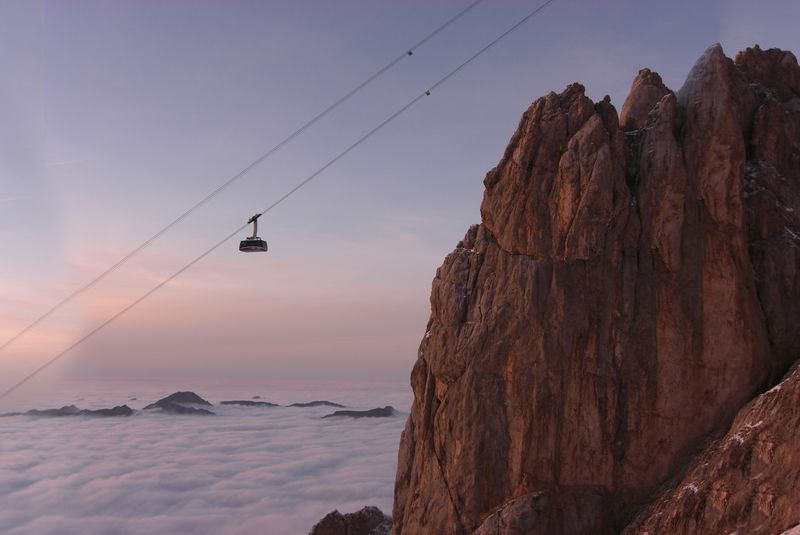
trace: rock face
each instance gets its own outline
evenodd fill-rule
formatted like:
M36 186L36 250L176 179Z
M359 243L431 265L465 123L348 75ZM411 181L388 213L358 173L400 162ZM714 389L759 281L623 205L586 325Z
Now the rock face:
M641 69L633 82L629 96L624 103L620 113L620 127L625 131L637 130L645 127L648 119L649 113L662 98L671 92L664 84L659 74L647 69Z
M396 415L396 412L394 408L390 406L384 406L386 407L362 411L348 410L336 411L323 417L323 418L342 417L362 418L367 417L373 418L380 417L391 417Z
M800 523L800 399L800 372L797 368L775 387L757 398L740 411L726 435L709 446L692 464L680 483L663 495L624 533L628 535L734 533L768 535L780 533Z
M748 49L731 62L715 44L698 60L680 91L673 93L651 71L641 71L623 108L623 129L609 100L593 103L578 83L539 99L526 111L498 166L486 175L481 224L472 227L438 270L432 286L430 319L411 378L415 399L400 445L393 517L394 534L618 534L695 455L710 435L724 431L742 406L776 382L800 355L800 68L791 52Z
M350 513L343 515L336 510L328 514L312 528L309 535L389 535L391 528L391 519L384 514L376 507L368 506L355 513Z

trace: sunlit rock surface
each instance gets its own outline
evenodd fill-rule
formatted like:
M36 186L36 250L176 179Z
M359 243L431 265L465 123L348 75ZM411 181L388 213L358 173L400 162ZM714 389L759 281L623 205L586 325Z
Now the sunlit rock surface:
M619 534L683 470L707 441L726 430L741 407L777 382L800 355L800 70L792 53L748 48L733 63L716 44L702 55L677 93L667 89L653 71L640 72L624 109L624 129L608 99L592 103L578 83L536 100L525 113L498 166L486 175L481 224L472 227L438 270L432 286L430 319L411 378L415 399L400 445L393 515L394 534ZM798 493L777 485L770 507L779 509L782 529L797 523ZM676 526L688 526L691 509L671 514ZM743 471L741 457L719 458L721 478L726 462ZM793 457L776 455L775 477ZM733 479L730 493L745 492L746 482Z
M626 531L625 535L736 533L752 535L770 535L783 532L800 522L800 418L800 372L796 368L786 379L742 409L725 435L704 449L703 453L694 460L683 479L663 495Z

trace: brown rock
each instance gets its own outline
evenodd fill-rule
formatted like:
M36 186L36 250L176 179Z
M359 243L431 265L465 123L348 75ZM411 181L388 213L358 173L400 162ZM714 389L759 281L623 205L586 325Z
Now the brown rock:
M391 519L382 513L377 507L368 506L356 512L343 515L336 510L328 514L312 528L309 535L389 535L391 528Z
M560 95L552 93L534 102L525 114L500 163L483 180L486 187L481 213L484 223L504 250L536 258L554 258L560 260L586 260L599 254L606 239L606 229L618 212L625 209L625 151L623 135L617 128L616 113L606 100L596 105L584 95L584 87L573 83Z
M737 64L741 64L748 80L757 90L760 103L753 122L749 148L750 156L745 167L745 201L750 257L754 268L757 288L763 312L766 317L773 354L780 364L779 370L786 367L800 355L800 340L797 335L797 326L800 321L800 301L796 298L800 283L800 141L800 69L793 54L775 49L763 51L756 47L737 55Z
M800 95L800 72L797 68L797 60L793 53L774 48L764 51L757 45L736 54L735 61L737 66L744 71L750 81L758 82L763 88L768 90L783 103Z
M668 534L745 533L751 535L770 535L782 532L800 524L800 412L800 373L796 368L784 381L743 408L724 437L712 443L693 462L682 480L658 499L625 531L625 535Z
M622 107L620 115L620 123L623 130L628 131L645 128L650 112L663 97L671 92L664 84L659 74L646 68L640 70L632 84L630 92Z
M438 270L432 286L430 319L411 378L415 399L399 451L394 508L394 534L549 534L618 533L692 457L709 435L728 426L738 409L778 378L800 354L800 205L798 99L781 100L769 91L790 92L797 67L785 53L747 51L738 67L715 44L699 59L678 95L665 91L653 106L631 102L627 119L641 121L643 108L650 106L646 128L624 135L610 102L591 103L579 83L535 101L527 110L499 165L486 175L481 225L474 226Z

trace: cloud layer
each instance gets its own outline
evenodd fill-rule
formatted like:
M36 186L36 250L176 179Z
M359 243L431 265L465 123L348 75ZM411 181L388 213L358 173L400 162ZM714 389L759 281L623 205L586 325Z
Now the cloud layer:
M325 514L335 508L348 513L369 504L390 512L398 442L405 418L321 420L331 408L258 408L216 405L218 416L205 418L139 413L132 417L103 419L82 417L51 419L25 417L4 418L0 426L0 532L10 534L150 534L154 533L233 534L267 533L274 535L304 534ZM372 388L303 388L271 392L231 389L198 393L216 402L237 392L242 399L259 393L264 399L282 403L327 398L361 409L388 404L406 409L411 396L400 384L392 390L383 385ZM117 386L105 392L86 397L78 405L91 407L126 402L137 408L157 398L158 392ZM62 395L64 405L77 401L75 395Z

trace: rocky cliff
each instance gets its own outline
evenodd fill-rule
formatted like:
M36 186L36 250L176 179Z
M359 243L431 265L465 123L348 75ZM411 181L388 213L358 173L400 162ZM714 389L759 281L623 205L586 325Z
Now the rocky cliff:
M708 533L727 506L739 508L730 526L758 526L766 515L778 518L763 529L784 530L800 522L797 491L797 388L785 388L795 412L765 417L774 394L765 394L732 420L740 409L779 380L800 355L800 69L792 53L775 50L749 49L730 61L717 44L703 53L677 94L665 86L656 72L641 70L618 117L608 98L594 104L578 83L539 99L526 111L498 166L486 175L481 224L473 226L435 274L431 298L432 313L411 378L415 399L400 447L393 516L394 534L618 534L636 517L630 533ZM775 483L783 473L794 473L794 487ZM722 442L710 442L734 423ZM794 437L779 435L782 428L795 430Z
M680 482L662 495L625 531L625 535L741 533L751 535L774 535L800 523L800 370L795 369L785 380L747 405L737 416L725 436L709 445L693 462Z

